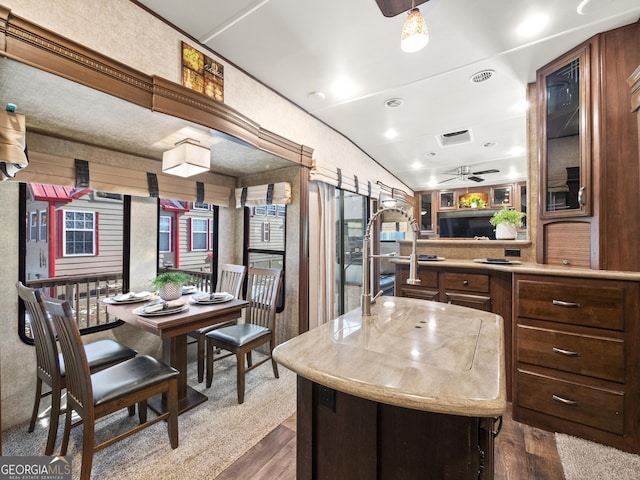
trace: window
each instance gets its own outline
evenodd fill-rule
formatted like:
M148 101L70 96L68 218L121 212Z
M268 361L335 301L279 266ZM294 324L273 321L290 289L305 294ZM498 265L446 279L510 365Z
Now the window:
M209 203L201 202L194 202L193 205L193 209L196 210L207 210L207 211L211 209L211 205Z
M250 267L273 268L285 269L286 225L286 205L265 205L251 208L245 208L245 239L246 259L245 264ZM284 308L284 279L281 284L277 311L281 312Z
M118 319L107 314L105 305L98 300L128 290L128 275L123 275L123 268L129 247L129 231L125 213L130 209L130 197L110 194L99 195L91 190L71 187L46 185L37 183L21 183L19 188L21 225L27 224L28 228L20 228L20 251L25 253L20 257L19 278L27 287L44 289L48 296L71 302L81 334L112 328L123 323ZM29 317L21 306L19 311L18 332L20 340L32 345L33 339ZM28 241L37 236L37 242Z
M28 236L28 240L31 241L37 241L37 212L34 211L29 213Z
M41 241L46 242L47 240L47 212L43 210L39 212L39 233L38 240Z
M96 230L96 213L91 211L81 211L63 210L64 218L63 241L63 256L67 256L96 255L96 250L95 234Z
M335 317L359 307L362 291L363 265L362 255L363 237L367 225L368 209L367 197L336 188L336 218L338 223L336 231L336 258L337 262L336 275L336 308Z
M208 219L192 218L191 221L191 250L195 251L208 250Z
M161 215L159 221L159 252L171 252L172 248L171 239L171 217L167 216Z

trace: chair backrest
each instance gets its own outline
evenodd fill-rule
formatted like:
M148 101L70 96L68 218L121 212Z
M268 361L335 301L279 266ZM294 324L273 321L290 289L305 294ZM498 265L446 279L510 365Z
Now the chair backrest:
M48 318L41 302L41 294L38 290L27 287L19 281L16 284L17 291L19 296L23 301L30 320L31 330L33 335L36 352L37 366L39 372L44 374L51 379L60 377L60 368L55 330Z
M222 264L220 266L220 273L217 284L216 289L217 292L226 292L232 295L236 298L239 298L240 292L246 271L246 267L244 265Z
M75 319L74 314L69 302L60 302L42 294L43 304L53 323L57 333L61 351L65 365L66 376L67 402L82 418L89 418L85 415L93 416L93 396L88 362L78 326Z
M249 304L246 310L246 322L263 326L269 328L275 337L275 323L277 303L279 290L282 277L282 269L277 269L250 267L248 274L248 281L247 300Z

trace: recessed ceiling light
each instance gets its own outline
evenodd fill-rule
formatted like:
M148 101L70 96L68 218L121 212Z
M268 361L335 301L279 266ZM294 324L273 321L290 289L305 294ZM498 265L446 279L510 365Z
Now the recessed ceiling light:
M399 107L404 103L404 100L400 98L391 98L386 100L385 101L385 105L390 108L394 108Z
M315 101L323 101L326 97L324 93L319 91L314 91L309 93L308 92L307 96L310 100Z
M523 112L527 111L529 107L529 102L525 100L522 100L514 105L513 109L514 111Z
M350 95L354 90L354 86L352 81L345 77L339 77L333 84L331 88L334 94L340 97L345 97Z
M425 152L424 155L426 157L432 157L437 155L437 153L432 151L430 152Z
M392 139L397 137L398 135L397 131L395 129L389 128L384 134L385 137L389 139Z
M497 142L489 141L490 142L485 142L482 146L486 148L490 148L496 146L497 144Z
M412 168L416 170L421 168L422 167L422 163L418 161L414 161L411 165Z
M548 16L543 14L536 14L527 18L520 24L518 28L518 32L521 36L525 37L529 37L534 35L540 32L547 24L549 20Z
M577 6L577 12L581 15L588 15L594 13L603 8L614 1L612 0L584 0Z

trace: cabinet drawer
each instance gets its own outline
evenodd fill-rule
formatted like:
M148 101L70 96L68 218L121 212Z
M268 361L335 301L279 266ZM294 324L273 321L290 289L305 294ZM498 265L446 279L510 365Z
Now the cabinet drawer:
M624 396L623 392L602 389L574 383L519 369L517 373L518 391L517 406L561 418L620 435L624 434L623 417Z
M624 342L618 339L581 335L554 330L518 325L517 330L517 360L523 362L603 379L621 382L625 381Z
M421 283L420 284L421 287L438 288L438 275L437 271L429 269L423 268L418 267L418 274L417 276Z
M416 286L404 284L400 286L400 295L398 296L404 297L415 298L425 300L435 301L439 301L439 291L422 288Z
M492 303L490 297L477 295L461 294L446 292L446 302L450 304L458 305L476 309L486 311L492 311Z
M445 289L450 290L454 290L475 292L488 293L489 291L489 276L486 274L478 274L456 273L444 272L444 279Z
M600 283L591 283L587 281L580 285L550 282L522 280L518 280L516 285L517 305L517 316L570 324L619 330L624 330L624 289L617 287L608 287Z

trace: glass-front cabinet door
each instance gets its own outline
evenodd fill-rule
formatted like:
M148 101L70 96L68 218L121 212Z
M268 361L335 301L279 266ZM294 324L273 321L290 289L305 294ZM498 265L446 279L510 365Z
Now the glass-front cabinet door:
M420 202L418 206L419 210L420 227L421 233L425 234L434 231L433 218L433 193L423 193L419 194Z
M538 100L539 108L539 145L541 176L540 212L543 218L550 218L589 215L589 195L591 154L590 145L591 128L589 124L590 104L589 45L584 45L570 52L553 63L539 70L537 76L539 96Z

